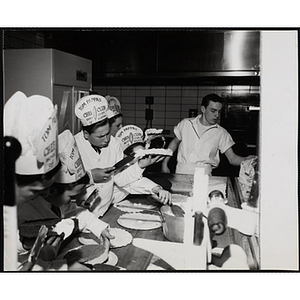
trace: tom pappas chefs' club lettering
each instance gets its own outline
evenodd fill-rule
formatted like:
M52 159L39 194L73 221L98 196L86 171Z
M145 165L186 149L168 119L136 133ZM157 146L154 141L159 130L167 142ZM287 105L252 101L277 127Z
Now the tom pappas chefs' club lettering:
M138 139L142 136L138 133L132 133L132 132L127 136L123 137L121 140L122 143L125 143L130 142L132 144L136 137Z
M104 101L100 98L95 97L94 99L94 97L92 98L86 99L79 107L78 105L78 109L82 111L89 103L96 102L100 102Z
M58 159L58 150L57 123L56 110L55 110L52 115L51 117L45 125L38 140L37 151L37 158L38 162L46 164L45 165L45 171L51 170L55 166Z
M132 126L129 126L124 128L124 132L129 131L127 130L132 130L136 131L137 129L136 128Z
M46 157L50 155L50 154L56 150L56 141L53 141L51 144L44 149L44 157Z
M115 104L113 104L110 106L110 110L114 112L115 113L120 113L121 111L119 106Z
M130 133L128 137L131 144L132 142L133 144L134 137L133 133Z
M83 113L83 117L87 119L92 117L94 115L94 119L95 117L98 114L96 113L100 113L106 110L106 107L105 106L97 107L97 109L94 105L93 110L90 110ZM94 111L94 114L93 113Z
M46 129L44 133L42 135L42 137L41 137L44 142L46 142L51 133L52 129L52 127L50 123L49 125Z
M70 170L73 168L69 168L70 174L73 171L78 173L76 174L79 174L84 171L83 168L83 164L81 159L79 155L78 157L78 149L76 145L77 144L73 144L73 146L70 153L69 158L75 163L71 164L74 166L75 170Z
M74 165L77 170L81 165L82 167L82 163L80 158L79 158L75 161Z
M74 144L71 150L70 157L71 160L74 160L75 152Z

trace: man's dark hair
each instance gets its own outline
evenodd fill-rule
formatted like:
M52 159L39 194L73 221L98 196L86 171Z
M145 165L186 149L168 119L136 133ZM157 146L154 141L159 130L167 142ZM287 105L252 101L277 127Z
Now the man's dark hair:
M216 94L209 94L205 96L204 96L202 100L201 106L204 106L205 108L209 105L210 101L217 102L221 103L222 104L224 103L224 99Z
M108 122L108 118L105 118L105 119L90 125L86 126L82 126L82 129L86 131L90 134L91 134L95 131L96 131L97 128L105 126Z
M110 125L113 125L111 124L115 123L116 119L123 116L123 115L124 114L120 113L114 116L108 120Z
M41 182L47 181L51 179L59 170L61 167L61 163L59 162L57 166L55 168L48 172L44 174L29 175L25 175L15 174L16 182L18 186L25 186L33 183L38 181Z

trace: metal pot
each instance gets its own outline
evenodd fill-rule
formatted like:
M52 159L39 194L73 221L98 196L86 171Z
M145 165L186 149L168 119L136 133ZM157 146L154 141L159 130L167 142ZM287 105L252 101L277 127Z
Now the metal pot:
M174 242L183 243L184 229L184 217L177 217L172 214L171 207L167 205L163 205L160 210L161 212L163 223L162 222L163 233L164 235L169 241Z

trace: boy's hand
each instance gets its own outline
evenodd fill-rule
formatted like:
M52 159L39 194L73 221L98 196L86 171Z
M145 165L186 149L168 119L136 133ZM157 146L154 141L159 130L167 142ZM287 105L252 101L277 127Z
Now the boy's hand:
M162 187L158 186L151 190L156 194L157 200L158 201L165 205L166 204L171 204L172 202L172 194L169 192L163 189Z
M49 261L54 260L57 256L58 251L61 244L64 238L64 233L61 233L63 234L52 236L50 236L50 237L46 239L45 243L40 252L39 257L40 258L45 261Z
M114 167L111 167L107 168L96 168L91 170L92 175L95 183L100 183L105 182L110 180L111 178L112 173L115 169Z

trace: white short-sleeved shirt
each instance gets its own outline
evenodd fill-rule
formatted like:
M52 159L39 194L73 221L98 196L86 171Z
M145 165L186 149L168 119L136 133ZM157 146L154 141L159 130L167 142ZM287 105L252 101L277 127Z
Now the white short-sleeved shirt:
M206 173L210 174L212 169L217 167L220 161L219 152L224 153L235 144L230 134L222 127L218 124L207 126L202 125L200 121L201 114L195 118L188 118L184 119L174 127L174 134L181 142L179 145L178 149L176 173L187 174L193 174L196 166L206 168Z

